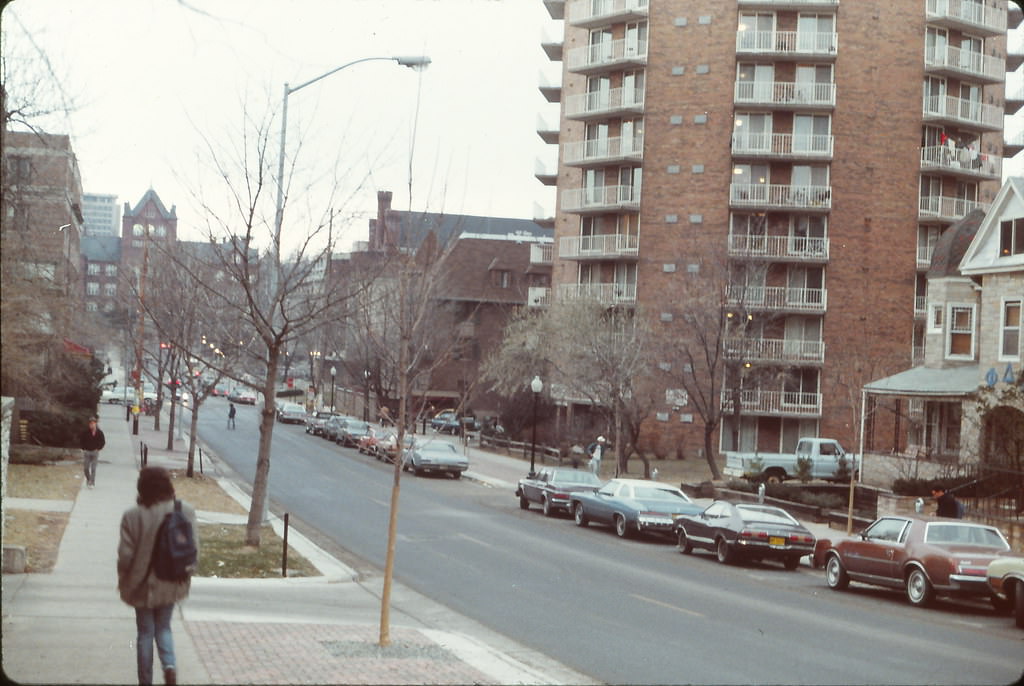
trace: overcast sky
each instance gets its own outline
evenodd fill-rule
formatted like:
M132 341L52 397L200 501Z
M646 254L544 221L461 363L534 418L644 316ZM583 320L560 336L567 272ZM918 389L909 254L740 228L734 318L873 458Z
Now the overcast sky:
M542 34L558 35L560 23L552 20L539 0L91 0L16 0L4 8L5 52L9 55L43 51L75 108L69 117L44 122L47 131L71 133L86 192L115 194L133 206L151 186L167 205L176 204L182 238L199 238L192 192L219 195L217 178L205 172L204 136L216 146L237 145L243 110L255 117L279 116L284 82L297 85L364 56L429 55L433 64L420 73L385 60L356 64L289 96L287 145L301 173L321 190L337 176L342 189L332 203L351 240L365 237L367 217L375 212L377 190L393 190L396 209L409 208L409 166L412 158L412 209L530 219L536 202L552 215L555 191L535 180L535 163L539 157L553 167L557 152L536 135L539 114L556 124L558 109L539 94L540 73L557 83L559 65L550 62L540 47ZM274 119L269 153L277 162L280 122ZM298 189L291 200L298 209Z

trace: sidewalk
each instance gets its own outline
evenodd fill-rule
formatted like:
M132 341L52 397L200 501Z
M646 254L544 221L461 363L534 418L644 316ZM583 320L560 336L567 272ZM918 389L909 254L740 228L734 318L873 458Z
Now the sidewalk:
M319 568L324 576L312 578L241 580L194 578L190 598L178 607L173 624L179 683L410 684L557 684L594 683L592 679L500 635L397 583L392 586L390 646L377 646L382 578L359 580L355 571L325 554L292 527L288 541ZM95 489L82 488L73 502L8 499L6 508L48 508L71 512L53 573L2 575L2 647L4 676L20 683L130 684L135 682L134 611L119 600L116 588L116 546L121 513L134 504L140 441L149 445L149 464L179 469L185 466L184 441L175 440L175 450L166 451L166 435L151 431L152 418L140 419L140 434L132 437L123 406L103 405L100 409L100 424L108 441L100 456ZM475 455L476 479L498 488L513 488L521 462L499 456ZM221 483L248 507L248 500L230 481ZM225 521L220 513L199 512L201 521ZM161 683L158 659L154 682Z

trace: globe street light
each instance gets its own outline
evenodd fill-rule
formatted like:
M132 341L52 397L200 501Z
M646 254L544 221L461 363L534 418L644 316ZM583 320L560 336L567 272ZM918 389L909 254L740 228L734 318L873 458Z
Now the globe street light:
M334 412L335 408L335 379L337 371L335 366L330 367L331 387L331 411Z
M529 478L536 477L535 466L536 433L537 425L537 403L539 395L543 389L543 383L538 374L535 376L530 384L530 388L534 395L533 408L533 420L531 450L531 456Z

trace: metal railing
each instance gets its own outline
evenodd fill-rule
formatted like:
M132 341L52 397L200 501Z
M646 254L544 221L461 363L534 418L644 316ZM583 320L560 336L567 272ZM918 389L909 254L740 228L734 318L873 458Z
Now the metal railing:
M562 147L563 162L567 165L587 163L600 163L615 160L642 160L643 152L643 134L638 134L628 138L617 137L579 141L569 141L564 143Z
M805 56L835 56L837 49L837 32L787 31L753 31L740 29L736 34L736 52L741 53Z
M1000 131L1003 125L1003 108L967 99L946 95L948 96L923 96L923 114L927 117L939 118Z
M736 81L735 85L734 102L740 104L783 105L795 107L803 106L812 107L834 107L836 89L834 83L813 83L750 81Z
M926 18L932 21L946 19L952 19L959 23L969 24L977 29L983 29L995 34L999 34L1005 32L1007 28L1007 14L1005 9L990 6L975 0L926 0Z
M609 234L607 235L599 235L564 237L560 239L559 248L559 257L565 259L595 258L627 256L634 256L638 254L638 236L634 234Z
M827 303L827 293L825 288L780 287L731 285L727 287L727 303L734 306L742 306L750 308L786 310L792 311L821 313L825 311Z
M631 304L636 302L636 283L578 283L576 284L560 284L559 289L559 297L563 299L574 300L582 299L595 301L606 304Z
M575 48L568 51L566 59L566 66L569 71L576 71L587 70L626 64L642 64L647 61L647 40L631 39L619 39Z
M631 185L609 185L563 190L561 201L562 209L567 212L577 212L586 210L597 211L608 209L630 209L639 210L640 200L640 187Z
M817 134L763 133L734 133L732 139L732 151L734 155L753 155L775 157L793 157L830 159L833 155L833 147L834 139L833 135Z
M1001 178L1002 172L1002 157L983 153L964 147L953 147L946 145L921 147L921 164L923 168L935 167L943 170L995 178Z
M825 353L825 345L824 341L784 339L746 338L729 338L724 341L725 354L731 358L763 362L810 362L819 363L823 362Z
M827 209L831 208L831 186L775 184L750 184L732 183L730 187L730 204L739 207L771 207L786 208Z
M984 210L988 210L989 204L966 199L946 196L922 196L919 202L919 216L936 217L950 221L955 221L962 218L973 209L979 208Z
M740 389L739 394L740 405L743 412L766 414L780 414L806 416L820 416L822 403L822 393L816 393L789 391L773 391L757 389ZM726 413L732 412L734 389L724 389L721 394L722 411Z
M948 70L986 81L1001 82L1006 78L1006 66L1005 59L957 47L947 45L945 46L926 49L924 58L926 68Z
M789 258L813 261L820 261L827 260L829 256L829 239L822 237L774 236L742 234L729 234L728 250L729 256L742 257Z
M640 88L614 88L606 90L571 95L565 98L565 117L570 118L580 118L600 116L614 113L631 111L642 112L644 107L644 90Z

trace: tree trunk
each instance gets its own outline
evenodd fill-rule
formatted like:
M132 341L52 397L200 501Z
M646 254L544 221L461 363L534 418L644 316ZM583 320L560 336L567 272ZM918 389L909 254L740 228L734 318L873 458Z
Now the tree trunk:
M704 433L704 441L705 457L709 467L713 480L720 480L722 476L715 459L715 455L712 446L712 440L716 427L706 425Z
M259 547L260 543L260 534L264 516L268 512L270 459L273 432L275 420L275 393L279 350L271 348L268 355L267 373L263 390L264 401L261 412L258 451L251 503L246 530L246 544Z
M177 397L176 388L172 387L170 399L170 404L168 428L167 435L166 450L173 451L174 447L174 439L173 435L175 428L177 416Z
M195 394L193 394L193 405L190 422L186 474L191 479L194 475L194 467L198 422L198 418L200 406L200 402L195 399Z

